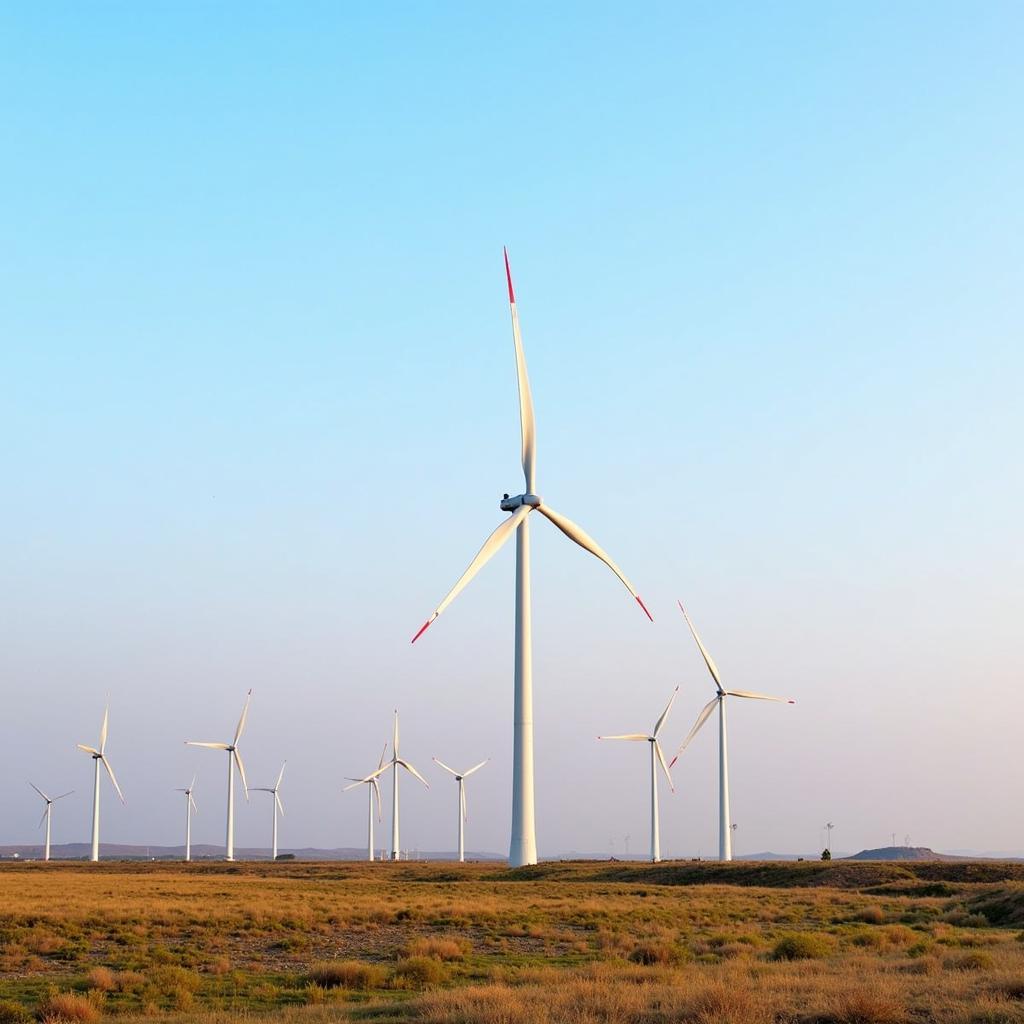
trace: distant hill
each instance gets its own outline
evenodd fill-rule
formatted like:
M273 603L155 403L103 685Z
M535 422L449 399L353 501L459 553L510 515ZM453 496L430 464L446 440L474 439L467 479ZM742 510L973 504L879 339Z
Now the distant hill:
M978 859L938 853L927 847L913 847L891 846L863 851L842 859L849 860L872 861L957 861Z

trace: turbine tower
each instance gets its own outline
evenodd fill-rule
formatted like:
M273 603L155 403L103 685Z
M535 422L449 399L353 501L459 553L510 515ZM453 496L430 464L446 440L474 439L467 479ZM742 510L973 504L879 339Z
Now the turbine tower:
M197 810L197 806L194 800L193 791L198 776L196 772L189 787L185 789L176 789L176 791L186 795L186 835L184 861L188 863L191 859L191 817L193 810Z
M374 797L376 797L378 822L382 819L381 796L378 778L390 766L384 762L388 743L385 743L377 769L366 777L360 778L347 777L350 785L343 787L343 792L350 790L360 785L368 785L368 858L371 862L375 860L374 843Z
M93 758L94 766L94 781L92 835L90 860L96 863L99 859L99 819L100 797L100 764L102 763L120 800L124 803L124 798L105 752L108 733L109 705L105 710L102 724L98 749L84 745L78 744L78 748L89 754Z
M185 741L188 745L226 751L228 756L227 812L226 833L226 849L225 860L234 861L234 770L236 765L241 779L246 799L248 801L248 788L243 764L238 747L245 726L251 700L252 691L250 688L232 742L228 743Z
M465 772L459 773L435 757L433 759L440 767L454 776L458 784L458 859L461 864L465 860L464 825L466 820L468 820L465 791L465 779L485 765L490 759L486 759Z
M274 788L254 787L254 791L260 791L273 794L272 811L273 816L272 833L272 861L276 862L278 847L278 821L277 817L278 811L284 816L283 804L280 799L279 791L287 762L284 762L276 782Z
M689 733L678 749L670 765L672 766L717 706L719 711L719 781L720 795L719 860L732 861L732 849L729 804L728 758L726 718L726 697L733 697L795 704L794 700L740 690L727 690L723 687L718 669L699 637L682 604L678 602L681 611L711 675L717 691L715 697L702 709Z
M650 746L651 826L651 862L660 863L660 832L657 778L657 769L659 762L674 793L674 786L658 737L676 698L679 689L677 685L667 705L655 724L651 734L624 734L608 736L598 736L599 740L647 741Z
M399 785L398 768L403 767L429 788L429 784L423 777L411 764L400 758L399 753L399 724L397 708L394 713L393 750L392 760L388 763L392 770L392 821L391 860L396 861L400 859L399 830Z
M537 863L534 799L532 664L529 528L528 516L536 508L570 539L600 559L615 573L650 619L650 614L631 584L611 559L584 530L546 505L536 493L535 482L536 447L534 414L507 252L504 256L519 390L522 446L521 453L526 492L512 497L505 495L499 505L500 509L511 514L489 537L458 581L413 638L414 643L507 540L516 533L516 580L512 821L509 860L511 867Z
M37 827L42 827L45 821L46 828L45 833L44 861L50 861L51 835L51 816L52 806L54 802L67 796L71 795L74 791L70 791L53 798L51 798L31 782L29 784L45 802L45 809Z

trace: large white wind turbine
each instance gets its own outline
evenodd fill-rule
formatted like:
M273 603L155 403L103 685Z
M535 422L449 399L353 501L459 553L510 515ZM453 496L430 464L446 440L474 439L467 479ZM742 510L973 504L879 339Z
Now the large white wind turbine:
M489 759L484 760L466 771L459 773L435 757L433 759L440 767L454 776L458 784L458 862L464 862L465 858L464 825L468 818L465 791L465 779L485 765Z
M429 788L429 784L413 766L399 757L399 729L398 712L396 708L395 712L392 751L392 758L388 765L392 770L392 820L391 859L397 861L400 854L399 837L399 789L398 768L403 767Z
M534 802L531 611L528 515L536 508L570 539L600 559L615 573L650 619L650 614L631 584L611 559L584 530L547 506L535 492L535 420L507 253L504 254L519 390L522 445L521 451L526 493L511 497L505 495L498 507L511 514L489 537L461 577L413 638L413 643L447 607L483 566L515 532L516 536L516 583L512 821L509 861L512 866L537 863Z
M190 745L226 751L228 756L227 814L226 833L226 849L225 860L234 861L234 769L236 764L246 797L248 801L248 789L243 762L238 749L238 745L244 729L251 700L252 690L250 689L232 741L228 743L186 741L186 745Z
M613 740L646 741L650 744L651 825L651 862L660 862L660 830L657 779L657 765L661 766L672 790L674 786L658 737L671 709L678 692L678 685L664 710L655 724L651 734L624 734L598 737L599 740Z
M272 861L276 862L278 847L278 821L277 817L278 811L284 816L283 804L280 799L279 791L287 762L284 762L276 782L274 788L254 787L254 791L260 791L273 794L272 809L273 818L272 831Z
M382 819L381 797L378 777L386 771L389 765L384 763L388 743L385 743L377 769L366 777L360 778L347 777L350 785L344 787L342 791L347 791L364 784L368 786L368 861L375 861L374 842L374 798L376 797L378 822Z
M188 788L182 789L180 788L175 791L185 794L186 798L186 834L184 860L188 863L191 859L191 817L193 810L197 810L197 806L194 800L193 793L197 777L196 772Z
M105 752L108 730L109 706L104 713L98 749L84 745L78 744L78 748L89 754L93 758L94 766L94 782L92 836L90 860L95 862L99 860L99 818L100 796L100 764L102 763L120 800L124 803L124 798Z
M51 798L34 784L29 781L29 784L45 802L45 809L38 827L42 827L45 821L45 836L44 861L50 861L51 835L51 812L53 803L67 796L71 795L74 791L70 791L53 798Z
M739 690L725 690L718 669L699 637L682 604L678 602L681 611L711 675L717 691L715 697L702 709L690 731L678 749L670 765L672 766L717 706L719 711L719 783L720 789L719 860L732 861L732 828L730 820L726 710L726 697L733 697L795 704L795 700Z

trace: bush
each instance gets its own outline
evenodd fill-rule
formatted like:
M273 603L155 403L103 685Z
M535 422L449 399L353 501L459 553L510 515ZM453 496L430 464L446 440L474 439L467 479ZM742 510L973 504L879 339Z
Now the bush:
M680 958L680 950L675 946L667 942L657 942L649 941L638 944L629 955L630 961L647 966L659 964L669 964L677 962Z
M99 966L92 969L88 974L86 978L87 984L89 988L104 992L113 991L117 986L115 974L108 968Z
M384 987L385 973L381 967L358 961L350 960L325 962L314 965L310 970L307 978L308 982L323 989L338 988L357 990L366 990Z
M439 984L445 979L445 970L440 962L430 957L418 956L412 956L399 961L395 969L395 979L398 987L425 987Z
M880 925L884 923L886 918L884 912L881 907L876 905L864 908L855 916L855 920L868 924Z
M993 964L992 956L987 952L976 950L947 960L946 966L950 969L964 971L971 971L988 970L992 968Z
M822 934L796 932L782 936L775 945L772 954L772 960L783 960L822 959L829 956L833 950L833 943L830 937Z
M72 992L60 992L50 996L41 1003L37 1016L44 1024L48 1022L66 1024L93 1024L100 1019L100 1011L95 1002L87 996Z
M31 1013L19 1003L9 1000L0 1000L0 1024L28 1024L32 1019Z
M405 946L405 953L407 957L422 956L432 957L438 960L445 961L462 960L468 950L469 943L464 940L461 942L451 938L439 937L420 937L412 940Z

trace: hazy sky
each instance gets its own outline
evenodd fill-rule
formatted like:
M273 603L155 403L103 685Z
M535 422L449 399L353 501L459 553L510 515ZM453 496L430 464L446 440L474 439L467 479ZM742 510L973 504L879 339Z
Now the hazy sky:
M180 787L198 767L196 841L223 842L224 758L181 741L230 738L247 687L255 690L245 750L251 785L269 785L287 757L281 845L361 845L365 794L340 794L342 778L374 767L397 705L403 712L403 754L432 780L430 792L403 778L403 845L452 849L457 787L430 764L431 754L460 767L493 758L469 785L468 847L507 852L511 753L513 549L503 551L414 648L408 641L500 519L500 494L522 490L514 361L500 251L509 245L538 420L538 492L594 535L635 582L657 621L651 626L611 574L538 517L533 528L539 852L643 850L649 828L646 748L596 743L597 733L648 730L676 684L682 688L664 737L673 749L714 690L674 604L682 597L729 684L797 698L797 705L735 704L730 719L736 852L814 850L827 818L843 851L904 839L942 849L1021 850L1022 597L1024 230L1024 11L1019 4L558 5L174 4L8 5L0 14L0 93L3 110L0 342L2 460L0 630L4 772L0 842L32 842L41 807L25 781L78 792L56 814L54 841L87 840L92 765L74 744L96 742L106 692L112 701L109 753L129 801L123 809L104 790L104 841L181 842ZM708 727L675 767L677 793L663 796L663 853L716 850L716 733ZM258 793L237 812L238 843L268 843L269 799Z

